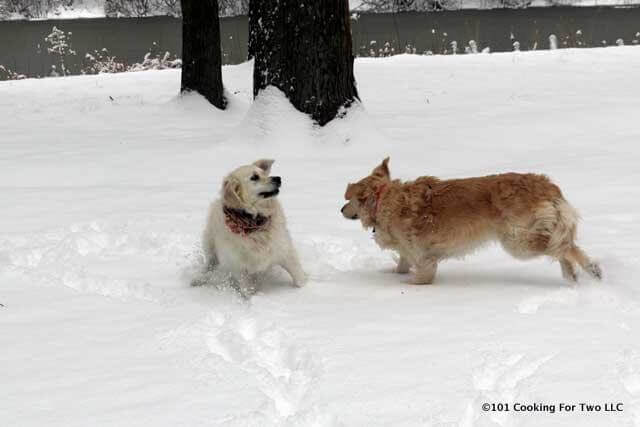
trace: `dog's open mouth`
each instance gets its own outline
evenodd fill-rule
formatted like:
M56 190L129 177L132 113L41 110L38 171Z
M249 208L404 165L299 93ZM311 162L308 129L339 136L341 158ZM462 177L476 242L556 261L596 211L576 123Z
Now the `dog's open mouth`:
M273 197L279 194L279 189L274 189L274 190L267 192L260 192L259 195L260 196L264 198L268 198Z

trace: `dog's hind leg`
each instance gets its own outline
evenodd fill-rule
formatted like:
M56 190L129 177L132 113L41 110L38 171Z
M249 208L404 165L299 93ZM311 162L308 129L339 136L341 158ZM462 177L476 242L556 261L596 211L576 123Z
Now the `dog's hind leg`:
M582 249L575 245L574 245L569 248L565 254L565 258L574 262L581 266L583 270L587 272L591 276L596 279L601 280L602 278L602 271L600 267L597 263L593 261L586 255Z
M567 281L572 282L577 282L577 276L575 270L574 264L569 260L565 258L559 260L561 267L562 275Z
M599 265L591 260L575 243L578 218L578 214L574 208L564 199L557 199L552 203L556 213L556 220L555 225L551 230L549 244L547 250L547 254L560 260L562 266L563 260L572 265L577 264L590 275L598 280L602 280L602 271ZM563 274L566 269L563 265Z

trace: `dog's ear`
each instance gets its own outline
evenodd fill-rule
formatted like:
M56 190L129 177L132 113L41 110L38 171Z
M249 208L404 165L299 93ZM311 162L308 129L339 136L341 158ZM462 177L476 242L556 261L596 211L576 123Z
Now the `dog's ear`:
M270 171L272 166L275 161L276 160L270 159L262 159L255 161L253 164L263 170L265 173L270 174Z
M365 208L369 211L373 211L375 209L377 202L377 198L375 194L371 193L370 192L365 199L364 204Z
M242 192L242 187L240 181L235 177L231 176L226 178L223 184L223 200L227 203L231 205L244 205L244 198Z
M389 156L382 161L382 163L373 170L372 173L373 176L376 176L389 179L390 177L390 173L388 165L389 161Z

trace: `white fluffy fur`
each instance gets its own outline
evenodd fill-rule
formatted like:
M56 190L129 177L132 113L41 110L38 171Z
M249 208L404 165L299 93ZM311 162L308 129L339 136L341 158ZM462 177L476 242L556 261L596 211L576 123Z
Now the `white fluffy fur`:
M208 268L220 268L239 279L247 278L255 280L259 274L265 272L275 265L279 265L291 275L295 286L304 286L306 279L286 226L286 220L281 206L275 197L264 198L259 193L277 189L269 175L273 160L259 160L253 164L240 167L225 178L220 198L214 201L210 206L207 223L203 235L203 244ZM260 214L271 218L266 229L244 235L232 232L225 223L224 206L243 210L254 215ZM260 176L258 180L250 180L256 175Z

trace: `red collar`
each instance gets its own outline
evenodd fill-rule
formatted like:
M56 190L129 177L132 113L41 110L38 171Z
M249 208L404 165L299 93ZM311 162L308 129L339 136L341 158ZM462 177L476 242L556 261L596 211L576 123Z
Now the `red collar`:
M225 223L231 232L245 236L252 233L266 229L268 227L271 218L260 214L254 216L244 210L231 208L224 206L223 210L225 218Z
M388 187L388 184L384 184L376 191L375 196L376 197L374 209L374 216L373 214L374 221L377 216L379 209L380 201L383 195L386 191Z

